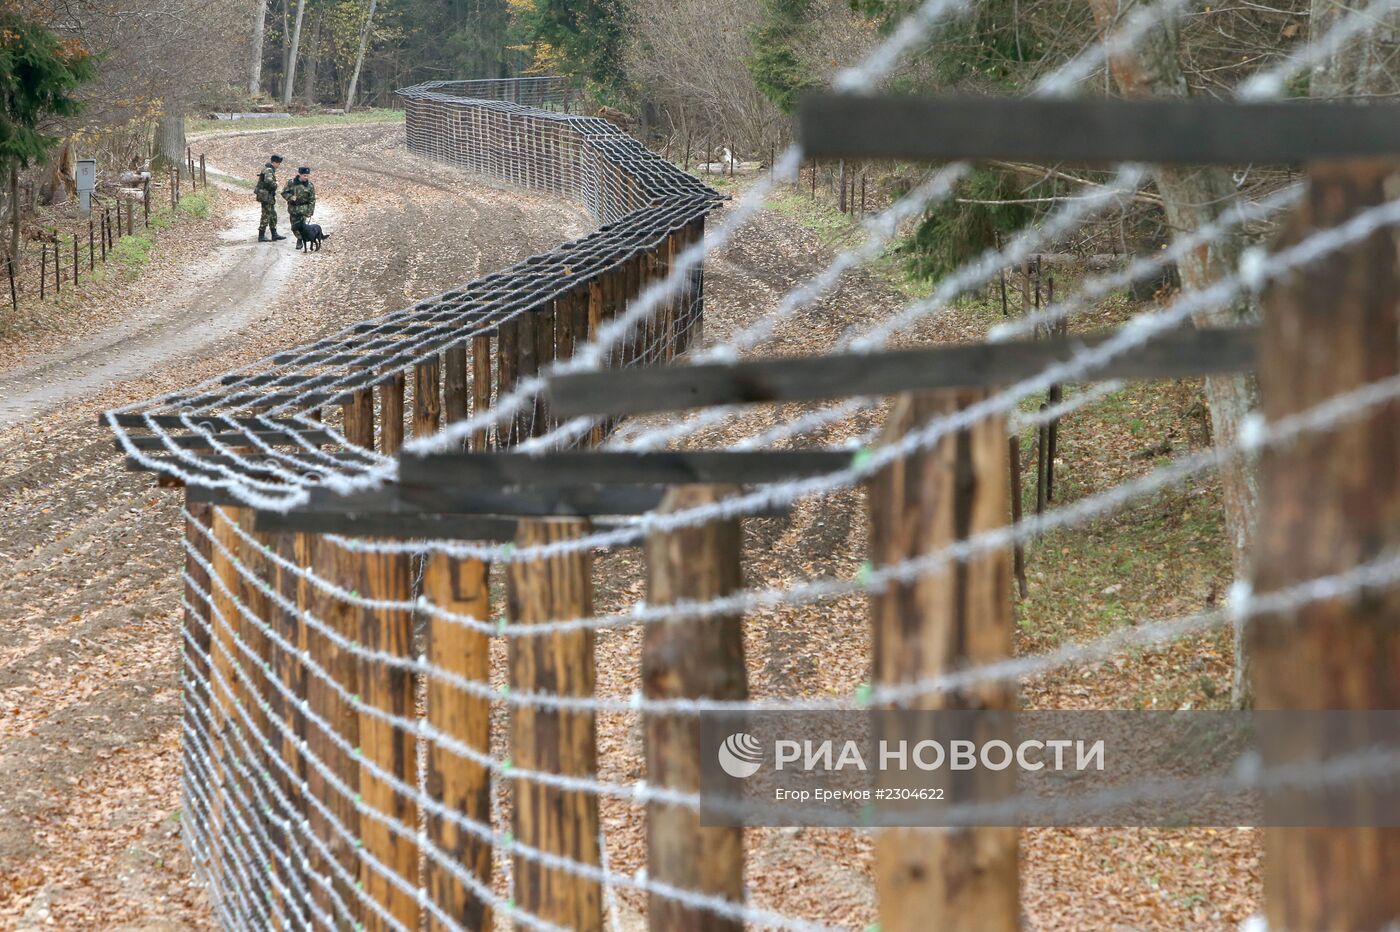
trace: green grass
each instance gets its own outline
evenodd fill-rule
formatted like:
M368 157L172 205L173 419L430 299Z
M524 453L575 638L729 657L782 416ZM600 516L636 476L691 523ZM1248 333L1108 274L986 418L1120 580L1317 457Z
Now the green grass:
M177 208L161 207L153 210L149 219L149 226L140 229L132 235L124 237L116 242L109 254L109 263L115 263L127 276L133 276L151 260L156 244L156 234L171 227L184 218L206 219L211 215L215 193L209 189L200 192L183 195Z
M232 134L263 130L288 129L373 123L396 123L404 121L404 111L379 108L372 108L345 114L319 114L266 119L234 120L218 120L200 119L187 121L187 132L191 134Z

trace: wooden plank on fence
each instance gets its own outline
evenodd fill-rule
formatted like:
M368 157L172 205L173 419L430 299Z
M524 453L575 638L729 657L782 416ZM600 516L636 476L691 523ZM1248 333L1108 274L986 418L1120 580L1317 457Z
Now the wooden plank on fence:
M596 794L550 786L528 779L514 780L514 833L521 844L592 867L600 865L598 799ZM512 706L510 744L515 768L589 779L597 773L596 717L589 711L564 711L527 704ZM511 562L506 573L509 614L513 623L524 624L592 616L592 552L584 549L539 560ZM515 693L587 697L595 694L594 637L592 630L574 630L533 637L512 638L509 644L510 686ZM538 860L519 855L513 859L517 901L521 909L545 922L588 932L601 932L603 921L601 887L597 882L565 869L545 866ZM588 532L584 521L522 521L517 543L520 549L576 539Z
M406 485L489 488L536 487L589 484L621 485L625 484L658 485L697 483L764 483L822 475L848 467L854 459L852 451L736 451L706 450L641 452L621 451L568 451L539 454L495 453L435 454L424 457L405 456L400 462L400 481Z
M446 749L440 742L429 743L426 759L426 788L429 795L455 813L489 827L491 823L491 775L487 766ZM423 591L431 605L484 622L490 618L489 565L480 560L458 559L438 552L427 559L423 577ZM426 702L429 725L485 756L490 754L490 700L481 695L471 694L435 677L428 680ZM483 633L429 612L427 620L428 662L485 688L490 686L489 638ZM427 859L425 884L434 903L465 929L493 929L493 919L489 905L450 870L432 859ZM432 813L426 818L429 840L490 890L492 879L492 850L489 842ZM435 916L429 915L429 929L445 928Z
M382 714L416 722L414 679L410 671L363 657L359 661L360 694L364 707L359 716L361 758L360 791L364 804L407 829L408 838L376 819L362 819L361 834L365 851L407 883L408 891L392 882L366 859L361 863L360 878L364 890L409 930L419 928L420 905L415 891L419 888L418 806L412 795L418 784L416 729L407 729L384 719ZM412 599L413 569L409 554L362 552L353 557L360 565L361 591L367 599L406 603ZM407 661L413 661L413 611L391 608L365 608L361 610L359 639L366 649ZM366 928L385 929L392 927L375 913L366 913ZM407 785L401 791L393 781Z
M877 568L942 550L955 542L1006 525L1008 506L1006 420L993 416L886 467L868 482L872 562ZM993 551L926 572L911 583L892 584L872 596L873 674L878 684L908 683L969 666L1005 660L1011 656L1013 625L1009 552ZM886 829L876 834L875 876L882 930L1016 930L1020 925L1017 828ZM983 392L924 393L900 398L891 412L883 440L890 444L935 417L951 415L987 397ZM992 682L914 700L910 709L1013 709L1016 686ZM900 724L886 723L880 737L885 741L918 740L927 735L902 734ZM996 779L982 771L978 780Z
M1041 162L1246 164L1297 164L1329 158L1400 155L1400 123L1382 109L1335 102L1234 102L1170 98L1150 99L881 96L821 94L803 99L798 113L803 151L816 158L882 158L916 160L1007 159Z
M647 699L689 699L744 700L748 695L741 614L665 621L645 627L642 657L642 689ZM743 831L737 827L701 827L698 812L685 807L653 802L647 806L648 876L659 882L738 903L743 901ZM648 581L647 603L656 606L726 597L742 589L742 536L739 520L727 520L650 536L646 546ZM648 783L687 794L700 792L699 725L694 715L649 715L644 719ZM652 894L648 898L648 920L651 930L739 930L744 924L718 916L713 911L690 908L673 899ZM680 487L668 493L661 511L672 512L708 505L738 492L735 487L709 485Z
M457 486L442 488L431 486L399 485L398 490L401 501L421 508L456 514L477 514L528 517L583 517L609 515L633 515L646 513L659 505L666 490L658 486L614 486L589 485L546 488L500 488Z
M320 444L333 442L331 435L325 431L304 429L300 436L300 441L290 433L278 431L251 431L247 433L222 432L212 434L208 437L194 434L174 434L163 437L153 436L129 435L128 439L137 450L161 450L176 447L183 449L214 449L214 443L237 447L247 447L255 438L270 446L300 446L304 443ZM113 441L118 452L126 452L120 441Z
M726 364L650 367L611 372L583 373L557 377L550 382L551 402L562 416L635 414L727 404L804 401L938 389L989 387L1014 383L1071 358L1085 347L1098 346L1113 335L1101 334L1029 341L944 345L923 349L796 358L763 359ZM1092 371L1092 380L1174 378L1251 369L1254 365L1256 332L1250 329L1201 331L1185 329L1160 335L1146 345L1121 353Z
M1260 461L1260 507L1253 590L1260 595L1338 573L1400 551L1400 403L1392 399L1328 430L1305 433L1289 443L1265 448ZM1294 271L1264 295L1260 374L1262 414L1273 424L1376 381L1400 376L1400 263L1396 230L1385 227L1361 242ZM1248 625L1257 709L1400 709L1400 587L1386 591L1314 602L1292 612L1259 616ZM1400 918L1400 886L1393 882L1400 855L1400 829L1387 827L1265 829L1264 904L1270 929L1356 929L1385 927ZM1342 223L1369 207L1389 202L1400 181L1400 163L1311 165L1307 198L1287 225L1286 244ZM1376 813L1394 793L1393 784L1374 787L1361 803ZM1343 735L1313 735L1309 752ZM1353 790L1337 785L1327 791L1332 801ZM1266 760L1266 766L1297 762Z

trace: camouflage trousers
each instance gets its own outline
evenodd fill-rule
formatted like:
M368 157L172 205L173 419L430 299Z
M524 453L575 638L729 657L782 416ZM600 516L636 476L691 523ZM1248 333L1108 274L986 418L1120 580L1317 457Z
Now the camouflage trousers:
M275 230L277 226L277 215L275 203L265 203L261 205L261 215L259 229L260 234L270 228Z

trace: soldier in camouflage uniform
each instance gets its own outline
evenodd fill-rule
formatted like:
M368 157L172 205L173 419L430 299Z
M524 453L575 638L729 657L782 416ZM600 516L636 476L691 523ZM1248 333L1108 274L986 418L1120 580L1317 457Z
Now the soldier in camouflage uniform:
M255 187L255 196L261 206L261 216L259 226L259 243L268 241L267 233L270 229L272 242L286 239L277 232L277 223L276 200L278 189L276 170L283 160L280 155L273 154L261 172Z
M287 201L292 230L301 239L300 232L302 224L314 214L316 202L315 189L310 177L312 170L308 167L300 167L297 174L282 191L282 197Z

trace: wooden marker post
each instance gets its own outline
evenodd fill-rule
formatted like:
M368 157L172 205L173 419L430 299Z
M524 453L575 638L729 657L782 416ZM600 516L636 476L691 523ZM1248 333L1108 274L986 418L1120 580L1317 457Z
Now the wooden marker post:
M432 798L466 818L490 826L491 776L487 766L453 753L435 742L429 744L426 760L426 788ZM485 622L490 618L489 567L484 561L454 558L437 552L428 559L423 576L424 594L432 605ZM479 695L469 694L434 677L427 682L427 716L431 727L488 756L490 752L490 701ZM488 687L490 680L489 639L486 634L428 613L428 660L436 666ZM430 857L426 862L426 886L434 903L466 929L493 929L490 906L448 869ZM428 814L427 823L429 840L490 888L492 873L491 844L438 815ZM444 928L431 913L428 918L429 929Z
M748 697L740 615L698 618L686 617L645 626L642 665L643 692L647 699L691 699L742 700ZM658 882L740 903L743 898L743 832L739 827L701 827L697 811L654 801L647 808L648 876ZM649 605L662 606L682 601L705 601L729 595L742 589L742 538L739 520L711 522L698 527L651 535L646 544ZM644 719L648 783L687 794L700 790L699 725L695 716L658 714ZM740 930L744 924L653 894L648 899L648 919L651 930ZM660 507L663 514L703 506L738 493L734 486L681 486L669 492Z
M594 867L600 865L598 797L594 793L556 788L523 778L514 781L514 833L522 844ZM526 770L586 778L598 773L595 714L524 705L512 707L510 741L513 766ZM592 615L592 553L585 550L533 561L512 562L507 571L509 614L513 623L525 625ZM548 693L585 698L595 693L594 633L586 629L510 639L510 689L517 694ZM546 922L584 931L603 929L601 885L572 871L550 867L523 855L513 859L519 908ZM517 535L517 550L576 539L587 533L587 522L572 520L523 520Z
M994 828L900 828L880 830L875 841L875 877L883 931L935 929L1013 931L1019 928L1018 829ZM1011 656L1013 624L1009 554L998 550L927 572L910 584L892 584L872 598L874 678L881 686L911 682L969 666L1003 660ZM938 441L933 447L896 461L869 480L872 560L876 568L937 551L979 533L1005 525L1007 517L1007 448L1005 420L996 416ZM950 415L987 397L985 392L964 391L905 395L898 400L887 423L884 442L891 443L934 417ZM915 709L1013 709L1015 685L989 684L925 697L910 704ZM912 739L916 736L888 734L886 740Z
M364 707L358 719L361 746L360 791L364 804L406 828L410 837L404 837L377 819L361 819L361 835L365 851L387 869L401 877L412 891L420 887L417 800L396 788L390 777L412 788L417 787L417 732L396 726L367 709L412 721L416 719L414 679L410 672L387 663L361 658L359 664L359 686ZM360 568L361 591L367 599L406 603L412 600L413 572L411 555L400 553L359 553L352 556ZM413 657L413 611L384 608L360 608L360 641L366 649L411 661ZM365 891L408 929L418 929L421 909L417 896L394 884L366 858L360 862L360 880ZM367 929L385 929L391 926L375 913L366 911Z
M74 234L72 242L73 251L72 260L73 283L75 287L79 284L80 263L79 260L79 246L77 234Z
M442 405L440 386L441 382L441 366L439 358L435 356L430 360L418 363L414 369L413 419L413 437L429 437L438 431L441 423Z
M47 243L41 240L41 264L40 287L40 297L41 301L45 299L46 295L47 263Z
M1259 595L1342 572L1400 549L1400 403L1393 399L1331 429L1311 432L1262 452L1259 474L1261 503L1253 586ZM1400 373L1400 266L1395 229L1386 226L1361 242L1297 270L1266 293L1263 304L1259 376L1263 415L1271 423ZM1248 622L1247 639L1252 649L1256 708L1264 710L1400 710L1400 591L1392 585L1388 591L1314 602L1290 613L1260 616ZM1380 929L1400 921L1400 886L1393 881L1400 860L1400 828L1267 828L1265 831L1264 902L1270 929ZM1365 209L1389 201L1400 178L1400 166L1382 161L1312 165L1306 198L1287 226L1285 244L1339 225Z
M89 258L90 272L95 271L95 227L94 223L90 218L89 223Z

